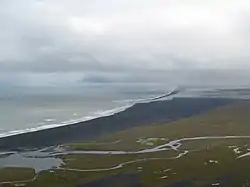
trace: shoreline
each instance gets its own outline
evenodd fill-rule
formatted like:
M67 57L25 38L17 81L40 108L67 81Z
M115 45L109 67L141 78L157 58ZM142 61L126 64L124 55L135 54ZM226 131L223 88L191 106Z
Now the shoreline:
M30 132L4 137L0 137L0 150L7 150L30 149L59 145L76 141L90 140L99 136L139 126L170 122L181 118L190 117L205 112L214 108L226 105L236 101L240 101L243 99L214 98L182 98L178 97L171 100L155 101L147 103L137 103L131 107L117 113L112 114L108 116L104 116L97 118L72 124L57 127L48 129L43 129L38 131Z
M103 117L106 117L114 115L114 114L122 112L132 107L136 104L143 103L148 103L156 101L163 98L167 98L166 100L172 99L170 96L178 94L181 91L177 90L174 90L159 96L151 97L140 99L132 99L127 101L130 101L121 106L112 108L111 109L101 110L103 112L94 113L93 115L85 116L74 119L68 119L70 120L59 122L61 123L48 124L36 127L32 127L24 129L15 130L11 130L7 132L0 133L0 138L3 138L22 134L29 133L30 133L43 130L56 128L69 125L73 125L79 123L85 122ZM50 119L45 119L50 121L52 120ZM53 118L52 121L54 121Z
M81 118L69 120L67 121L55 124L49 124L37 127L25 128L27 129L14 130L3 133L0 133L0 139L3 138L20 135L23 134L35 132L39 131L46 130L63 127L64 126L72 125L89 121L97 119L102 117L106 117L114 115L114 114L122 112L133 106L135 104L129 104L131 105L126 105L112 109L108 110L104 110L103 114L98 115L94 116L86 116Z

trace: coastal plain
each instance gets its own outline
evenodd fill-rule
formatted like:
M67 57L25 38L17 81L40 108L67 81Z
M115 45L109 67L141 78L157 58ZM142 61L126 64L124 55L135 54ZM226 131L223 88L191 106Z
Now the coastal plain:
M68 143L64 137L59 140L52 139L51 145L46 149L38 147L35 151L41 150L48 157L53 157L62 161L60 166L38 171L34 168L18 167L5 167L0 170L0 186L15 186L38 187L42 186L61 187L96 187L100 186L129 187L171 187L194 186L222 186L243 187L250 186L250 114L250 100L242 100L210 98L206 99L200 98L178 98L173 100L156 102L136 106L122 113L104 119L105 124L119 118L123 121L126 116L128 121L120 123L124 125L130 123L131 125L117 128L108 134L107 128L100 133L92 133L93 137L85 138L80 138L79 131L75 140L71 137ZM15 142L18 136L0 140L1 149L7 151L21 152L34 149L33 144L25 142L19 148ZM113 123L108 126L119 126L119 123ZM73 129L85 124L77 124ZM20 135L20 140L24 139L25 135ZM140 120L146 115L147 120ZM64 131L57 129L55 130L59 133ZM98 125L102 119L97 119ZM152 120L148 114L152 113ZM27 140L33 136L26 136ZM4 144L8 140L10 144ZM33 156L34 160L39 157ZM0 157L7 157L11 154Z

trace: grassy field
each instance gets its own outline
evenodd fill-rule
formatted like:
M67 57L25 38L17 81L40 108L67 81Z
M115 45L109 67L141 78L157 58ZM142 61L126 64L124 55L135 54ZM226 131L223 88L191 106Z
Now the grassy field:
M71 187L81 184L102 179L111 176L119 174L127 174L132 173L138 175L140 182L145 186L164 186L183 182L187 185L196 186L211 186L220 182L220 186L248 186L248 181L250 181L250 157L245 157L237 159L239 155L244 154L250 147L246 146L244 141L242 142L230 140L230 145L234 145L235 147L229 146L223 143L215 146L215 142L204 142L205 144L213 143L214 146L197 149L189 144L190 152L181 158L169 159L175 157L176 153L170 153L167 151L143 155L103 155L71 155L64 157L66 164L62 167L67 168L87 169L100 168L107 168L115 166L120 163L136 160L142 160L125 165L121 168L108 171L78 171L58 170L46 171L42 172L36 180L31 182L27 182L26 186L30 187L55 186ZM35 174L25 177L21 171L23 180L29 178ZM151 160L141 159L142 158L159 158L156 160ZM235 152L236 147L242 153ZM5 175L11 175L8 171Z
M56 169L41 172L35 180L24 182L4 184L0 182L0 186L13 186L24 185L28 187L41 187L45 186L52 187L78 187L99 186L93 182L107 179L109 176L109 184L115 184L112 186L123 187L126 183L126 179L117 182L113 179L116 176L131 174L137 176L140 186L151 187L159 187L206 186L245 187L250 186L250 157L239 157L250 151L250 139L238 139L220 139L200 140L184 141L178 150L167 150L159 152L142 154L120 155L89 155L73 154L60 156L65 163L60 170ZM173 140L189 137L250 135L250 102L244 102L219 108L201 115L179 120L166 124L159 124L131 129L100 138L92 142L77 142L72 144L64 145L67 148L75 150L128 150L132 151L155 147ZM0 181L16 181L32 179L35 175L34 170L22 168L5 168L0 171ZM186 153L184 156L176 157L182 153ZM120 165L121 167L113 168Z
M120 132L107 136L100 138L97 142L106 142L119 141L119 143L108 146L107 150L137 150L144 149L149 147L153 147L156 145L149 145L138 143L138 140L142 139L157 138L163 138L167 141L169 141L189 137L213 136L246 135L250 135L250 102L249 101L218 108L200 115L175 121L170 123L164 124L158 124L147 126L135 128L128 130Z
M33 179L35 175L35 173L34 169L24 168L3 168L1 169L0 170L0 182L9 181L18 181L26 179Z

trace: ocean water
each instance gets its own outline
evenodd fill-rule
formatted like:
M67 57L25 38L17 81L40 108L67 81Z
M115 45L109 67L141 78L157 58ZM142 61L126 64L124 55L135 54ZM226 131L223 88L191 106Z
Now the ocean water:
M160 96L172 91L172 90L176 88L163 86L151 87L147 88L136 85L135 87L126 87L122 86L111 89L107 89L106 87L56 87L8 87L0 89L0 137L8 136L28 132L35 131L43 129L52 128L64 125L69 125L78 122L92 119L103 116L108 116L126 109L139 102L148 102L152 98ZM217 97L240 98L250 99L250 89L248 88L211 88L200 88L186 88L181 90L175 97Z
M108 116L126 109L134 104L138 100L153 97L163 93L163 91L139 92L131 92L126 90L122 91L113 90L109 90L101 88L76 88L72 87L68 88L44 87L30 88L20 87L18 88L8 88L0 91L0 137L49 128L65 125L88 120L103 116Z

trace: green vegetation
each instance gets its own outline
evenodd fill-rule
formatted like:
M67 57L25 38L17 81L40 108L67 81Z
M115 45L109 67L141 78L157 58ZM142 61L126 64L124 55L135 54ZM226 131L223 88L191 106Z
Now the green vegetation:
M109 145L109 150L138 150L153 146L142 145L137 143L138 139L157 138L164 138L169 141L189 137L214 136L246 135L250 135L250 117L249 113L250 109L250 102L245 102L243 103L234 104L223 107L221 107L201 115L194 116L189 118L181 119L170 123L164 124L158 124L147 126L134 128L132 129L120 132L100 138L98 141L101 142L109 142L118 140L122 140L120 142L114 145Z
M77 142L64 145L62 146L68 149L77 150L107 150L110 145L118 144L119 142L120 141L110 142L98 142L95 141L91 142Z
M250 157L236 158L250 148L242 144L246 143L241 141L239 146L238 140L230 140L230 143L237 147L226 146L220 143L216 145L215 140L203 142L208 144L213 142L214 146L198 149L200 150L192 150L187 154L179 158L167 159L177 155L176 153L167 151L142 155L73 155L65 156L66 162L65 168L91 169L98 168L109 168L121 163L133 160L139 160L141 161L128 163L121 168L108 171L81 171L55 170L42 172L36 180L26 183L26 186L31 187L54 186L72 187L78 184L85 183L105 178L106 177L118 174L135 173L139 176L140 181L146 186L163 186L167 184L174 184L183 181L191 181L193 186L202 186L220 183L220 186L243 186L247 180L250 180ZM238 148L243 152L240 154L236 153L233 149ZM139 159L141 158L160 158L155 160ZM28 178L23 176L23 180ZM225 182L224 177L228 178ZM196 148L189 145L190 148Z
M217 109L210 111L201 115L194 116L189 118L181 119L170 123L162 124L157 124L146 126L133 128L125 131L123 131L110 135L99 138L96 142L79 142L67 145L65 146L74 150L118 150L131 151L140 150L157 146L158 145L173 140L188 137L209 136L242 135L250 135L250 117L249 113L250 109L250 105L249 101L239 103L217 108ZM158 141L144 141L149 139Z
M67 168L86 169L84 170L99 168L97 169L111 168L116 166L122 163L137 160L145 159L150 158L170 158L178 156L179 152L172 150L168 150L170 151L159 152L140 154L119 155L87 155L80 155L82 154L74 155L68 155L60 157L64 160L65 165L63 167Z
M26 168L4 168L0 169L0 185L3 182L15 181L32 180L35 176L35 171L34 169Z
M100 140L97 142L78 142L65 145L62 146L65 148L71 150L96 150L100 151L101 150L105 151L118 150L128 151L141 150L149 148L152 148L158 145L161 145L168 142L168 139L164 138L157 137L155 138L137 138L133 140L136 141L132 143L135 145L128 144L126 144L130 142L121 142L124 140L117 140L112 142L108 142L104 140ZM122 147L119 146L123 145L122 146Z
M185 184L182 186L210 186L243 187L250 186L250 156L239 157L250 151L250 139L237 139L213 139L184 141L178 150L167 150L158 152L141 154L111 155L113 154L100 155L94 154L70 154L59 157L65 162L61 169L56 169L41 172L34 180L29 180L36 176L33 169L8 168L0 169L0 181L25 181L16 183L0 184L0 186L14 186L18 184L25 184L26 187L74 187L78 185L100 180L112 176L119 174L133 174L139 177L138 180L146 187L161 187L174 184ZM65 145L66 148L77 150L140 150L153 147L164 144L170 141L187 137L243 135L250 135L250 104L246 102L219 108L201 115L179 120L166 124L157 124L150 126L136 128L103 137L94 142L81 142ZM186 153L179 157L180 153Z
M233 147L229 146L219 141L219 145L216 145L216 140L208 141L203 141L198 143L210 144L214 146L201 148L198 150L192 150L186 155L178 159L166 159L173 157L165 153L169 151L158 152L157 155L143 155L147 158L163 158L156 160L147 160L128 164L121 168L113 171L89 172L84 172L88 179L94 180L106 177L112 174L121 173L137 173L140 177L141 181L147 186L162 186L168 184L173 184L182 181L192 181L194 186L209 185L216 183L219 181L223 184L223 177L226 176L230 177L233 173L234 177L232 183L233 185L236 180L239 185L244 184L247 179L250 179L250 170L249 172L250 165L248 156L237 160L239 154L234 151L238 147L242 155L250 148L245 145L246 141L230 140L230 145L233 145L237 147ZM75 158L74 162L68 162L65 167L69 167L78 166L78 168L89 169L91 165L94 168L101 165L107 167L107 166L112 167L112 162L115 166L118 162L122 163L127 160L138 159L138 155L122 156L124 155L109 155L111 156L104 155L94 156L93 159L97 161L94 165L94 162L87 166L83 158L76 157L75 155L71 155L71 157ZM227 183L223 186L235 186ZM195 149L196 148L189 144L189 148ZM182 147L186 147L185 143ZM87 157L91 158L91 154Z

